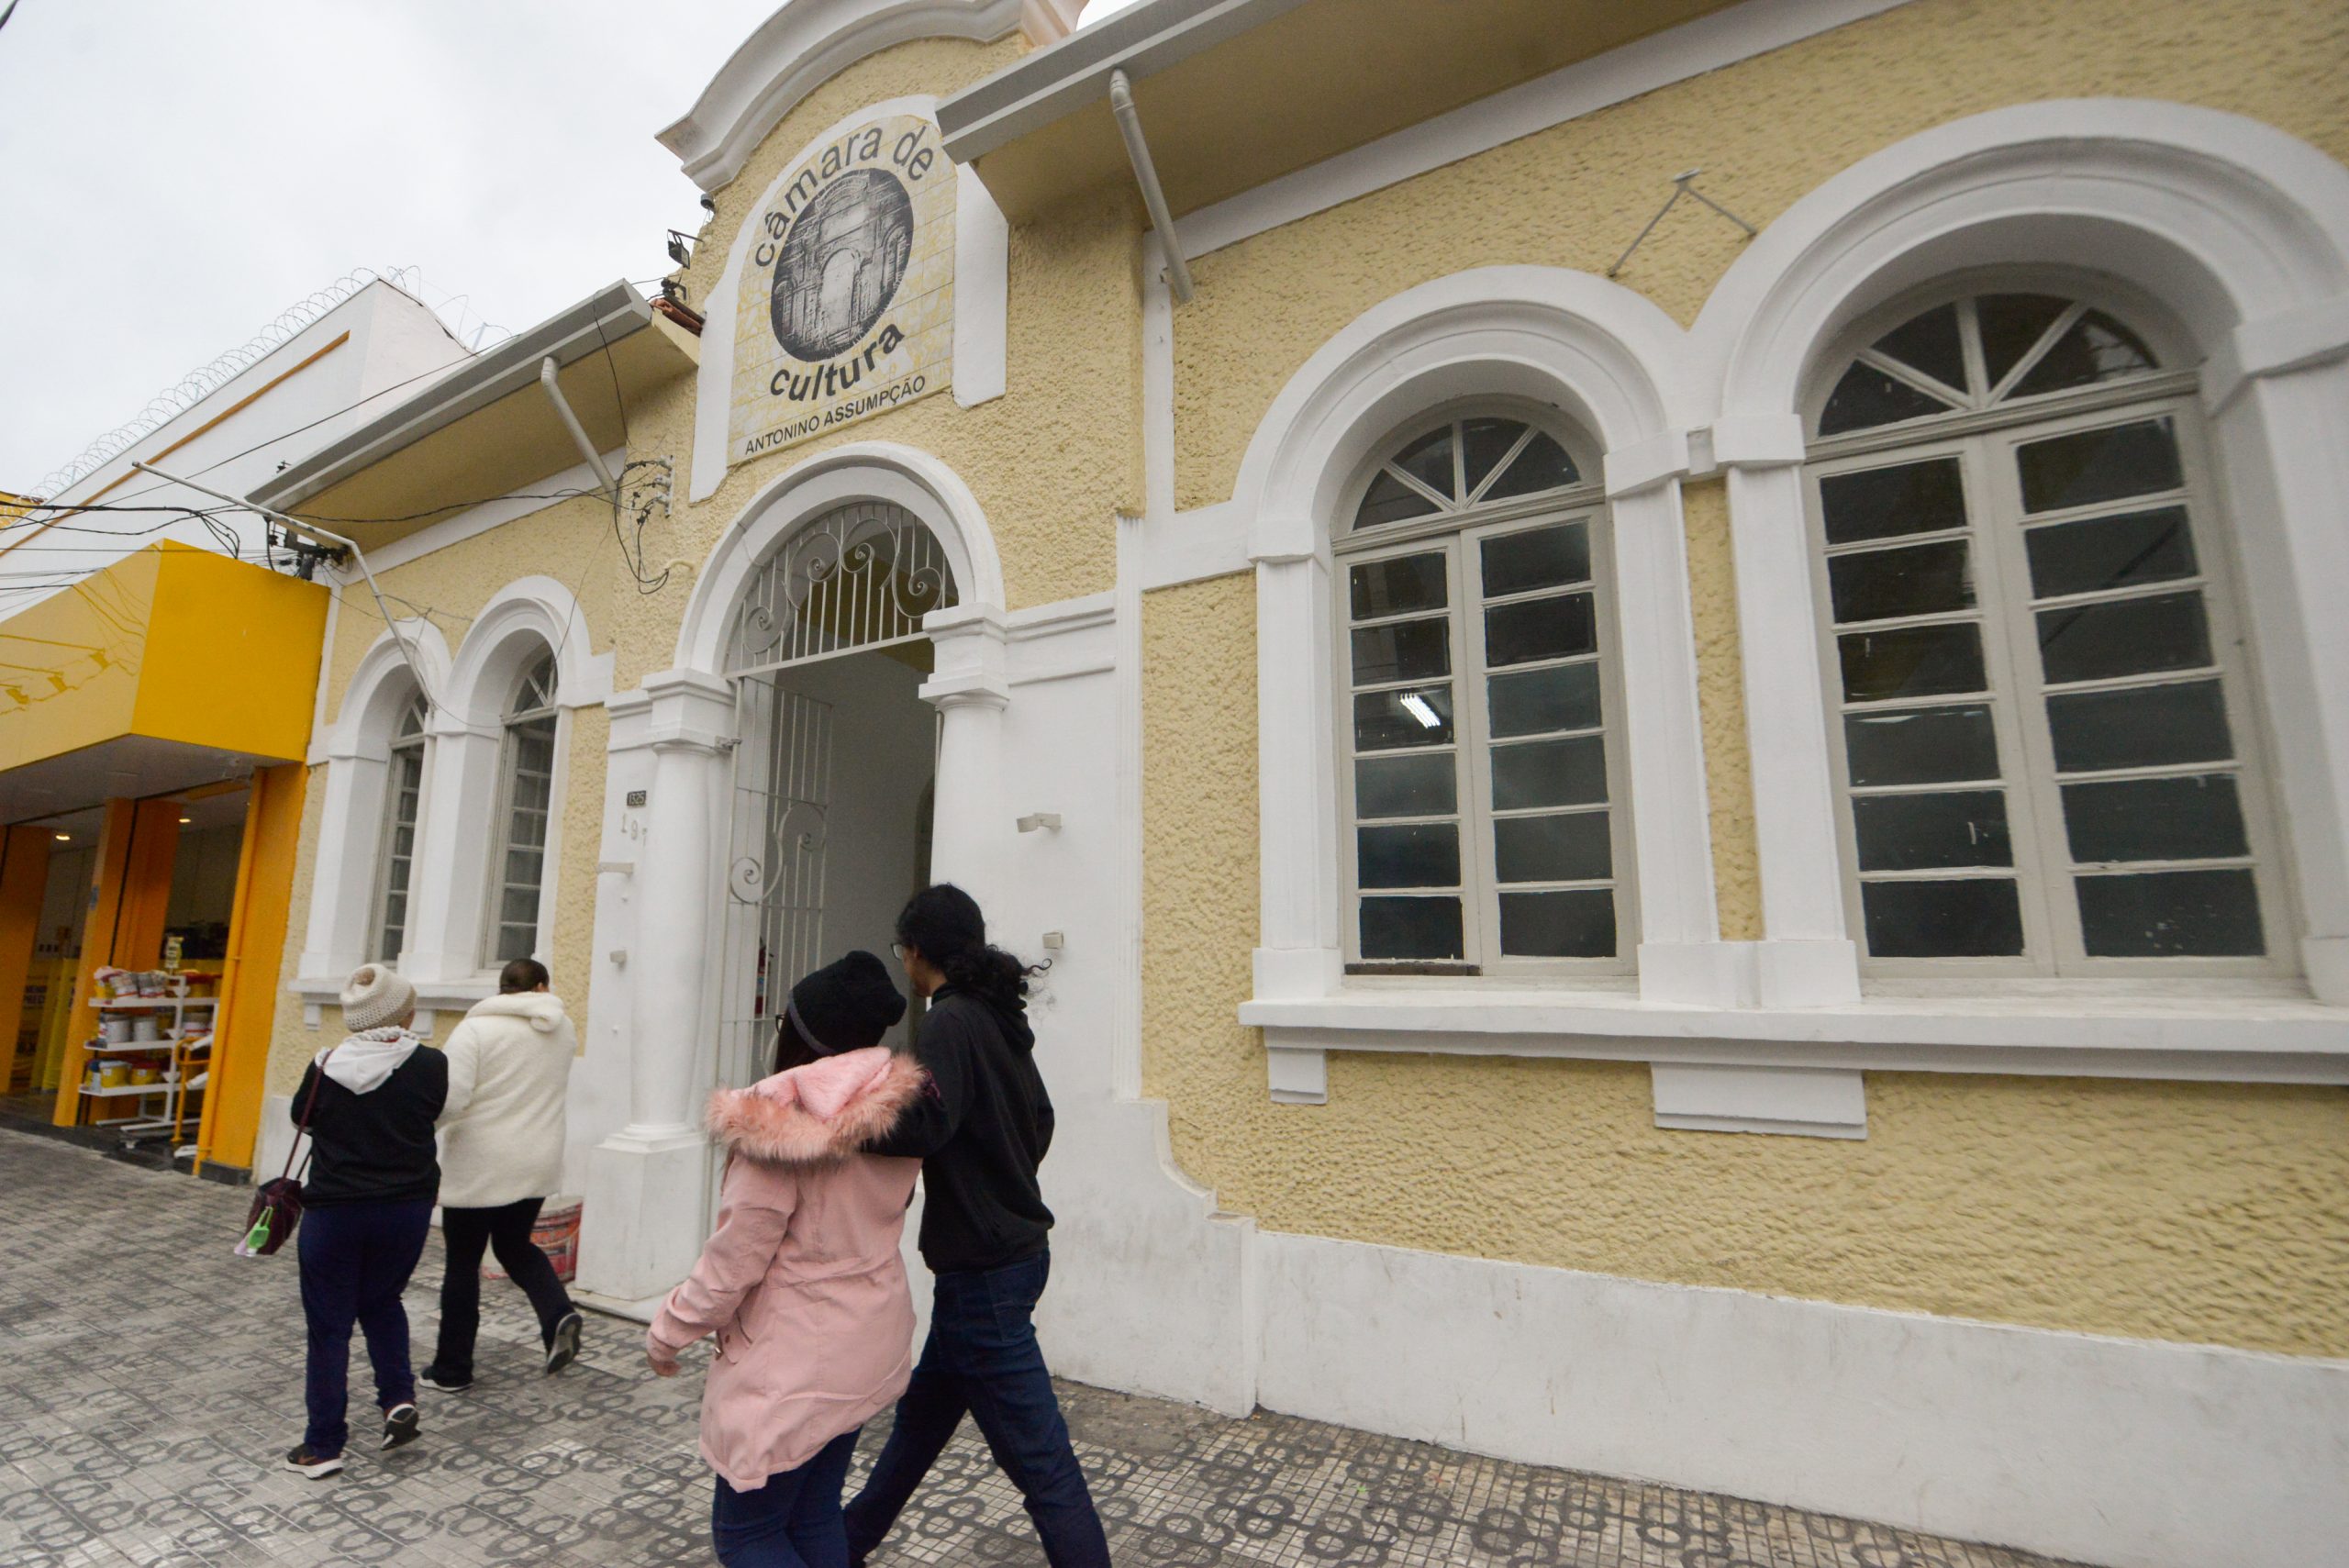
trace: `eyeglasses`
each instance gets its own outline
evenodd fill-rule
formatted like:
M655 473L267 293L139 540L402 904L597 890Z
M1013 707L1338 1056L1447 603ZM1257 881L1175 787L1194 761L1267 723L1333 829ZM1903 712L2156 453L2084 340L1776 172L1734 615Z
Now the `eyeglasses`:
M890 951L894 959L902 963L908 950L905 943L893 941L890 945Z

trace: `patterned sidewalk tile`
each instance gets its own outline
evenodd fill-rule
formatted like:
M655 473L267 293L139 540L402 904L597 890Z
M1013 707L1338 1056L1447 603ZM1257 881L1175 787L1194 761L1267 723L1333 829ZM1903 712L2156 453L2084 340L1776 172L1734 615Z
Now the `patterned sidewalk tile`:
M644 1370L636 1326L592 1316L581 1361L558 1378L539 1373L535 1327L518 1291L485 1287L480 1380L467 1395L423 1392L424 1440L380 1457L358 1430L344 1473L310 1483L277 1466L301 1431L302 1328L293 1259L239 1260L230 1251L249 1192L128 1165L84 1149L0 1129L0 1563L11 1568L307 1568L365 1563L573 1568L708 1563L710 1475L694 1450L703 1352L670 1381ZM2054 1568L2048 1559L1730 1498L1498 1462L1280 1416L1233 1421L1186 1407L1063 1385L1072 1425L1119 1562L1145 1568ZM1038 1568L1043 1560L1019 1499L966 1424L873 1568L938 1564ZM428 1358L440 1266L437 1239L407 1296L413 1332ZM367 1416L365 1358L354 1344L354 1428ZM886 1420L863 1434L859 1468L876 1451Z

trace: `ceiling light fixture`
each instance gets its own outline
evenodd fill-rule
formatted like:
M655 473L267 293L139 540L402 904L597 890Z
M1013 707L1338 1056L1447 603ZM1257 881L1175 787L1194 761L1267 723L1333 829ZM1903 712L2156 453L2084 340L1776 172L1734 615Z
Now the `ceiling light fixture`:
M1441 727L1442 720L1423 696L1417 693L1407 693L1400 700L1402 706L1426 728L1433 729Z
M54 839L60 842L72 842L72 837L71 833L61 832L54 834Z

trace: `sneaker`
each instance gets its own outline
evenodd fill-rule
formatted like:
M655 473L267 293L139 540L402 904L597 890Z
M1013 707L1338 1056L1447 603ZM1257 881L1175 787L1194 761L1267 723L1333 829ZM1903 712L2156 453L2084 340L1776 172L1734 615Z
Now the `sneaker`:
M545 1372L551 1375L562 1371L574 1360L578 1353L584 1320L579 1312L573 1310L567 1313L559 1320L546 1354Z
M323 1457L314 1454L306 1443L293 1448L284 1456L284 1465L310 1479L319 1479L340 1472L345 1467L341 1455Z
M387 1451L402 1446L416 1440L420 1434L420 1425L417 1409L412 1402L403 1402L385 1413L382 1449Z
M437 1366L429 1366L418 1374L418 1381L426 1385L443 1392L455 1393L466 1391L473 1385L470 1374L461 1376L443 1373Z

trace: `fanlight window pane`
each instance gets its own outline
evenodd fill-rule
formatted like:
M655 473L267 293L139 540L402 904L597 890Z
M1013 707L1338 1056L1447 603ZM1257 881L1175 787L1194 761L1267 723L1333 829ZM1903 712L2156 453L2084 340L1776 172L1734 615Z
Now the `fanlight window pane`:
M2090 310L2068 329L2012 387L2009 396L2026 397L2090 384L2156 368L2154 354L2138 336L2102 312Z
M1440 509L1435 502L1383 470L1374 479L1357 512L1355 526L1360 528L1375 527L1436 512Z
M2070 302L2059 297L2031 294L1986 295L1975 301L1988 380L1993 387L1999 385L2065 314Z
M1943 385L1962 393L1968 386L1956 304L1953 303L1926 312L1884 336L1872 346L1876 351L1933 378Z
M1492 500L1534 494L1581 483L1578 469L1564 448L1548 434L1537 432L1485 493L1482 499Z
M1820 435L1831 436L1949 412L1955 406L1869 364L1856 361L1843 374L1829 397L1820 421Z
M1529 428L1520 421L1486 417L1465 419L1462 425L1462 446L1466 494L1473 494L1499 463L1508 457Z
M1391 464L1442 495L1457 499L1453 468L1453 429L1450 425L1411 442L1391 460Z

